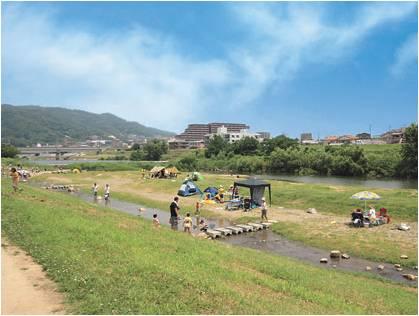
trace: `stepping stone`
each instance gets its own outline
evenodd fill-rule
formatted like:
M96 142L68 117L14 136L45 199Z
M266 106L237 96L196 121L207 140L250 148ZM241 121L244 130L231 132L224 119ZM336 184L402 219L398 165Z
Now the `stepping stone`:
M404 270L400 267L395 269L400 272L401 271L402 271Z
M231 230L233 234L241 234L243 232L243 228L235 226L229 226L225 228Z
M401 255L400 258L403 259L408 259L408 256L406 255Z
M235 226L239 227L243 229L243 232L251 232L255 230L254 227L248 225L244 225L240 224Z
M326 258L321 258L320 261L320 263L328 263L328 259Z
M332 250L330 253L330 257L333 258L340 258L341 254L342 253L338 250Z
M383 269L384 271L384 266L383 265L379 265L378 264L377 269L382 271Z
M397 270L397 268L401 268L401 265L399 264L394 264L394 266Z
M232 235L232 230L224 228L214 228L215 231L217 231L221 232L224 236L228 236Z
M346 259L350 259L350 256L348 254L344 253L341 255L341 258Z
M418 278L416 275L410 274L403 274L403 277L409 280L414 281Z
M366 268L366 271L371 271L371 267L370 266L366 266L365 270Z
M269 223L278 223L278 221L276 220L268 220Z
M260 224L263 225L264 229L267 229L273 224L268 222L264 222Z
M222 234L221 232L214 230L209 229L205 232L212 238L217 238L221 236Z
M261 230L263 229L263 225L254 223L248 223L248 225L254 227L255 230Z

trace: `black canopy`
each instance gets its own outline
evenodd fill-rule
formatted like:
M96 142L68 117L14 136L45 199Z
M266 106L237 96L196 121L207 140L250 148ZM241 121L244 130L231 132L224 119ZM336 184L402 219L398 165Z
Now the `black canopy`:
M252 201L254 201L255 195L254 197L255 189L260 192L259 188L263 188L268 187L269 191L269 197L270 207L271 205L271 187L270 183L260 180L253 178L248 178L250 179L239 180L234 182L234 187L240 186L250 188L250 193ZM263 194L263 189L262 192Z

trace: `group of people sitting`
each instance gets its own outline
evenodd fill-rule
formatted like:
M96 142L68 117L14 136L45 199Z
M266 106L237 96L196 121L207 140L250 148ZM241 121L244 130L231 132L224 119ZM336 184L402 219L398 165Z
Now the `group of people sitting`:
M368 226L368 227L382 225L380 224L385 224L390 223L390 217L387 213L387 209L381 208L377 214L373 206L369 206L369 210L364 212L358 208L353 211L351 215L352 221L353 226L357 227L361 227Z

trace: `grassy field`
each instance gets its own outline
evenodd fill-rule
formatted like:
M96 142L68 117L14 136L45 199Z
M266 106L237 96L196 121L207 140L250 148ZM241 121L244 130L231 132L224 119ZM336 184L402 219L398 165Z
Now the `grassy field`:
M193 238L185 234L161 227L157 232L148 221L102 208L61 194L24 186L23 191L13 195L10 189L10 181L2 181L2 232L13 243L23 248L40 263L65 294L69 312L80 314L285 314L417 314L417 290L360 274L346 273L318 268L281 257L246 249L232 247L221 243Z
M390 231L386 230L384 226L367 229L359 229L343 230L337 225L331 225L329 222L329 228L325 229L316 222L293 223L289 222L280 222L273 225L272 230L277 233L283 235L292 240L296 240L315 247L326 249L337 249L350 254L356 257L360 257L378 262L398 263L403 266L412 267L417 266L417 243L404 241L401 235L406 234L398 230ZM405 260L399 259L401 255L407 255L409 259ZM412 237L417 239L417 233Z
M316 208L320 212L350 217L353 208L365 206L362 201L350 199L351 195L357 192L367 190L375 192L383 198L379 201L370 202L378 209L384 206L395 221L417 221L417 215L418 191L413 189L373 189L357 186L334 186L322 184L306 184L271 180L272 190L272 205L300 209ZM138 202L154 200L166 203L176 194L186 174L181 174L176 180L162 179L141 179L141 172L125 171L123 172L87 172L89 173L63 175L60 179L80 184L86 188L90 188L93 182L103 183L108 182L112 185L112 191L133 201ZM228 176L209 174L204 174L204 179L197 182L202 191L209 186L217 186L222 185L227 189L237 178ZM196 197L182 199L186 205L192 207L197 199ZM243 195L249 194L248 190L240 189ZM47 179L52 177L46 175L40 179Z
M352 194L366 188L346 186L335 187L326 185L304 184L276 181L271 181L273 194L273 205L269 211L269 217L279 220L281 224L276 226L276 231L291 239L298 240L311 245L329 250L337 248L352 255L370 259L380 262L398 262L400 254L407 254L410 258L402 263L411 266L417 265L417 190L390 190L390 189L373 190L384 198L378 203L374 203L377 209L383 206L388 208L394 223L408 222L412 229L408 233L393 229L393 224L380 226L375 228L354 230L344 224L349 221L351 209L363 205L361 201L353 200L349 198ZM84 191L89 191L93 182L99 183L102 191L105 183L111 184L112 197L168 211L168 205L177 191L185 174L175 180L161 179L142 179L139 172L87 172L82 174L50 175L41 176L38 180L45 180L51 183L71 183L79 185ZM226 212L221 204L209 207L205 205L201 213L204 217L232 217L236 221L244 221L239 217L259 215L239 212ZM204 174L204 180L196 182L203 189L211 185L228 187L235 179L229 176ZM199 196L181 198L181 213L193 212L195 203L199 200ZM307 215L304 210L312 206L317 209L319 214L315 216ZM392 205L399 205L396 210ZM330 224L336 220L338 224Z

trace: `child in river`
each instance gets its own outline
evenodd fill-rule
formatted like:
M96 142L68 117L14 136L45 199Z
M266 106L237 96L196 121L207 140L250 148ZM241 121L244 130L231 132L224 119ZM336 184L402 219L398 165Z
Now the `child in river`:
M154 227L158 228L159 226L160 228L160 222L158 218L157 219L157 214L153 214L153 223Z
M191 232L192 224L193 224L191 216L190 218L190 213L187 213L186 216L183 221L184 232L192 233Z

